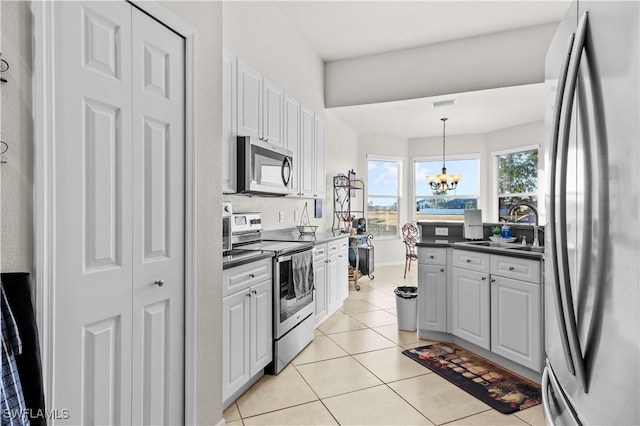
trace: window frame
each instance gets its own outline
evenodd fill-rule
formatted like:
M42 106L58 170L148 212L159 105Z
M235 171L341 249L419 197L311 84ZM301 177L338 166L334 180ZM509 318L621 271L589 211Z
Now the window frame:
M533 144L529 145L524 145L491 152L493 174L492 197L491 206L494 213L493 217L499 218L500 213L499 208L500 205L499 198L505 196L505 194L499 194L499 156L514 154L535 150L539 151L538 152L537 179L537 192L533 193L519 193L509 194L510 196L517 197L534 195L537 200L537 209L539 213L539 218L544 217L544 197L541 186L541 172L540 174L541 150L541 144Z
M442 156L434 155L430 155L428 156L416 156L412 157L412 182L411 180L413 197L411 219L414 221L418 220L417 217L416 207L418 198L433 197L440 197L445 199L460 198L474 198L474 194L459 194L454 196L448 195L443 195L439 196L429 195L418 197L416 183L416 162L442 162ZM450 160L456 161L459 160L476 160L478 165L477 175L478 189L475 195L477 207L480 208L481 202L481 189L482 183L481 178L482 154L477 152L472 153L446 155L445 163ZM456 223L463 222L463 219L459 221L450 221ZM463 180L465 174L461 174Z
M401 212L401 204L403 197L403 164L404 158L399 156L394 156L371 154L366 154L367 166L366 193L366 200L365 205L367 224L369 224L369 212L368 207L370 198L396 199L397 205L397 227L395 236L388 235L382 236L375 235L376 240L392 240L400 238L401 228L400 222ZM398 162L398 174L397 178L398 182L397 189L397 196L387 195L378 195L370 193L369 161L377 161Z

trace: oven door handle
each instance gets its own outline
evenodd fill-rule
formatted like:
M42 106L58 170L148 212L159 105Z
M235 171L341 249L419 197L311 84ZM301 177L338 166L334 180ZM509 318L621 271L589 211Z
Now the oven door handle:
M292 256L282 256L280 257L276 257L276 262L279 263L290 261L292 260Z

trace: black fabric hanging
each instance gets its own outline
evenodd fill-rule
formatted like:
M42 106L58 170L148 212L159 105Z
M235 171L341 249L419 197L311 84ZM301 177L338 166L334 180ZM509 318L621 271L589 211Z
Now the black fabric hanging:
M37 326L31 296L31 278L29 273L1 273L0 278L10 307L13 313L22 343L22 353L15 357L26 407L30 413L30 425L46 426L45 404L39 343Z

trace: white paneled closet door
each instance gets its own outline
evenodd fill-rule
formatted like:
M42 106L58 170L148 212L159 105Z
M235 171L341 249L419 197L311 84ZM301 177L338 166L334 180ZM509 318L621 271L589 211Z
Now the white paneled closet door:
M69 419L59 419L55 424L178 424L184 421L184 40L126 2L55 2L55 71L57 83L55 97L55 227L56 235L54 298L53 378L50 407L68 409Z
M147 15L133 8L132 20L133 168L133 393L133 423L146 425L183 424L184 376L184 185L184 133L184 39Z

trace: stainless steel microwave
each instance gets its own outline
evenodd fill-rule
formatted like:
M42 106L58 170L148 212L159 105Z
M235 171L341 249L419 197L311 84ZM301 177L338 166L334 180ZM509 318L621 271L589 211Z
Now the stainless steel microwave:
M293 167L293 160L291 151L254 137L246 136L238 136L237 141L238 145L237 154L237 193L251 193L264 195L281 196L291 194Z

